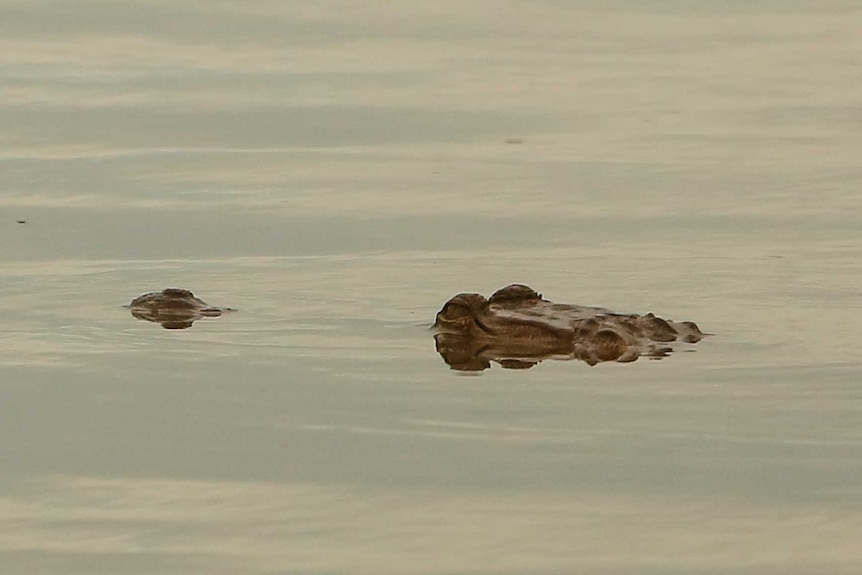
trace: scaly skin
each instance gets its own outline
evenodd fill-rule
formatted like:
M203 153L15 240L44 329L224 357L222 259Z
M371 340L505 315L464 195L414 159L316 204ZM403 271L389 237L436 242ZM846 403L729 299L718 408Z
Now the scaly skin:
M528 368L544 359L579 359L591 365L606 361L631 362L642 356L656 358L665 357L672 349L663 344L679 341L695 343L705 336L694 323L668 321L650 314L642 315L618 314L602 308L552 303L527 286L514 284L497 291L489 298L473 293L462 293L451 298L437 314L435 324L437 350L453 368L469 370L484 369L494 360L509 368Z
M160 292L151 292L135 298L128 306L132 314L137 318L161 324L165 329L182 329L190 327L193 322L204 317L216 317L229 310L210 306L198 298L190 291L178 288L168 288Z

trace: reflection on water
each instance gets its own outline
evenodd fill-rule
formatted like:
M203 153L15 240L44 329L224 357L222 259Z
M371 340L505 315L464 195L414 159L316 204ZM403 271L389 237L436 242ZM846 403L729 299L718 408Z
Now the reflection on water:
M862 4L854 0L764 0L745 2L439 0L432 3L183 0L138 2L6 0L0 9L0 565L3 574L332 574L553 573L668 575L825 573L859 574L862 443L858 308L862 283L859 102ZM671 358L589 370L579 363L630 359L631 326L611 326L584 359L553 335L556 324L541 316L550 344L437 333L437 350L459 367L528 367L547 357L563 358L530 370L495 369L469 381L442 365L425 328L449 296L516 281L543 286L552 299L695 320L719 336ZM243 313L206 322L205 302L190 310L122 309L133 296L170 285L188 286L214 304L236 305ZM641 344L637 357L659 356L692 343L656 340Z
M641 356L657 359L668 357L673 351L672 347L648 344L642 353L632 355L627 353L622 357L612 357L613 352L601 348L602 342L598 340L581 342L573 341L565 348L544 352L540 348L504 340L491 342L453 334L439 333L434 335L436 349L445 362L454 370L468 372L476 372L490 368L492 360L507 369L528 369L547 359L562 360L580 360L591 366L610 361L629 363L635 361Z
M678 341L695 344L705 336L694 322L676 322L660 318L651 313L645 315L619 314L603 308L551 303L526 285L513 284L499 290L487 299L480 294L462 293L451 298L437 314L434 326L436 349L447 364L459 371L480 371L489 368L492 360L509 369L526 369L545 359L581 360L591 366L604 362L630 363L643 356L658 359L668 356L674 349L667 344Z
M220 317L224 311L235 311L229 308L222 309L211 306L195 296L191 291L179 288L167 288L160 292L151 292L135 298L129 306L132 315L136 318L160 324L164 329L184 329L192 327L193 322L204 317Z

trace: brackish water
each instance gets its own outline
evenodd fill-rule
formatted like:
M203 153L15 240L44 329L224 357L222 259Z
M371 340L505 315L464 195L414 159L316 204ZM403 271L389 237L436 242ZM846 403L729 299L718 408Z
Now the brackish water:
M3 574L552 574L857 573L862 562L862 360L858 336L862 280L862 82L862 6L838 0L694 4L679 2L447 2L394 4L177 1L173 2L3 2L0 9L0 558ZM456 292L493 290L513 282L526 283L552 300L695 321L714 336L662 360L617 364L546 361L528 370L489 369L476 378L459 375L436 354L429 328L439 307ZM211 304L240 310L175 331L136 319L122 306L139 294L171 286L186 287Z

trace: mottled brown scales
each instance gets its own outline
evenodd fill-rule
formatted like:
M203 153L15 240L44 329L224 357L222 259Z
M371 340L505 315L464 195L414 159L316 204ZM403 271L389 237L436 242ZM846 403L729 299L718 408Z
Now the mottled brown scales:
M472 371L486 369L492 360L508 368L527 368L545 359L579 359L591 365L603 362L631 362L642 356L654 358L666 357L673 349L663 344L679 341L697 343L704 335L694 322L673 322L653 315L619 314L603 308L554 303L543 299L540 293L522 284L513 284L498 290L489 298L473 293L462 293L451 298L437 314L435 324L437 350L453 368Z
M191 291L179 288L167 288L159 292L153 292L142 295L134 299L128 306L133 316L137 318L161 324L165 329L182 329L191 327L193 322L204 317L218 317L225 311L231 311L227 308L223 309L211 306L195 296Z

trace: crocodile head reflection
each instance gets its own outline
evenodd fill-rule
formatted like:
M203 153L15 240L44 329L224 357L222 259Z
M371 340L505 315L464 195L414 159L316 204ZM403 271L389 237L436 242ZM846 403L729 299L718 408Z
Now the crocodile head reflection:
M168 288L158 292L153 292L142 295L132 300L128 307L133 316L140 319L158 323L166 329L185 329L191 327L193 322L204 317L216 317L227 311L234 311L227 308L219 308L211 306L195 296L191 291L178 288Z
M602 308L553 303L543 299L541 295L526 285L514 284L497 291L489 298L473 293L458 294L449 300L437 314L435 324L435 339L437 351L452 368L463 371L480 371L488 368L492 360L507 368L528 368L545 359L580 360L592 365L604 362L632 362L643 356L658 358L666 357L673 349L668 344L679 341L696 344L704 335L694 323L665 320L652 314L640 315L618 314Z

